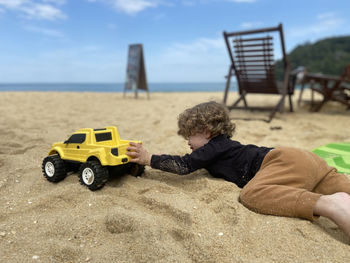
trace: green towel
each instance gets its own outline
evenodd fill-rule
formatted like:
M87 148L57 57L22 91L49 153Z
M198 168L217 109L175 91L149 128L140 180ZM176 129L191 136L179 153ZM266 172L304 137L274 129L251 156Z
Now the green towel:
M322 158L327 162L327 164L333 167L337 168L338 172L341 173L350 174L350 143L331 143L317 148L312 151L313 152Z

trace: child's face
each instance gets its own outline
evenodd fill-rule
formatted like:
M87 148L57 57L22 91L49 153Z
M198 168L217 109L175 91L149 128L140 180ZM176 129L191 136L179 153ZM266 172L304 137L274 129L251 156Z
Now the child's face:
M210 138L210 133L206 132L202 132L204 133L198 133L194 135L189 136L188 140L188 144L190 147L192 151L193 151L203 146L207 143L209 142Z

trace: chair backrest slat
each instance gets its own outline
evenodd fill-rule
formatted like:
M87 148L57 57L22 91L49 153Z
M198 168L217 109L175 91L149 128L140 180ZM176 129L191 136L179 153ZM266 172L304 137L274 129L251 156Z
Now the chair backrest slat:
M273 54L257 54L255 55L236 55L236 58L248 58L263 57L268 57L269 59L273 58Z
M241 53L245 54L243 53L250 52L248 53L252 52L257 53L263 52L261 53L271 52L274 50L271 48L255 49L241 49L238 47L236 51L237 53Z
M259 68L257 69L262 68L266 68L266 64L247 64L249 65L237 65L237 69L239 69L240 66L243 68L255 68L253 69ZM273 63L269 68L274 68L274 67Z
M262 62L260 63L270 62L274 62L274 60L270 58L267 58L263 59L258 59L252 60L252 59L244 61L247 63L259 63ZM246 64L248 65L250 64Z
M273 39L273 37L269 36L265 36L267 37L257 38L239 38L232 40L235 42L245 42L260 41L268 41ZM241 35L237 35L235 36L239 36Z
M242 74L241 75L241 79L245 78L249 80L248 81L251 79L253 80L254 78L265 79L272 79L270 78L274 76L271 74L267 74L251 73L244 73Z
M248 69L242 68L238 70L241 70L239 71L252 72L264 72L267 70L265 68L259 69ZM264 75L266 74L268 73L264 73Z
M236 44L232 46L235 48L244 48L259 47L264 46L269 47L273 47L273 43L267 42L269 43L263 43L262 45L260 44Z

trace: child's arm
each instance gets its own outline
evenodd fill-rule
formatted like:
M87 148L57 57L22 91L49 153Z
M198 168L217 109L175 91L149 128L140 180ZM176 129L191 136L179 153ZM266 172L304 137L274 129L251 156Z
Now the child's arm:
M150 166L151 164L151 160L152 156L147 150L143 148L142 144L138 143L130 142L130 146L127 149L127 153L126 153L130 158L131 156L130 162L137 163L141 165L146 165Z
M202 167L201 165L197 165L193 166L193 161L188 154L182 157L174 155L156 155L148 153L148 151L143 148L142 144L139 144L131 142L129 147L127 149L127 155L131 157L130 162L137 163L141 165L148 165L155 169L159 169L164 171L182 175L190 173Z

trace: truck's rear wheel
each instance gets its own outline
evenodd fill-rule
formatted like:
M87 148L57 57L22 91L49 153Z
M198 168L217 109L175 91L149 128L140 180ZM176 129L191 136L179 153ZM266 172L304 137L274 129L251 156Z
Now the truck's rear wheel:
M46 179L51 182L58 182L64 179L65 178L67 173L64 161L61 159L59 155L52 155L48 156L43 160L42 167L43 174Z
M81 184L86 186L91 190L93 191L102 188L108 180L108 176L109 177L107 168L102 166L99 162L95 161L89 161L87 162L82 164L79 171L80 179L79 179Z

